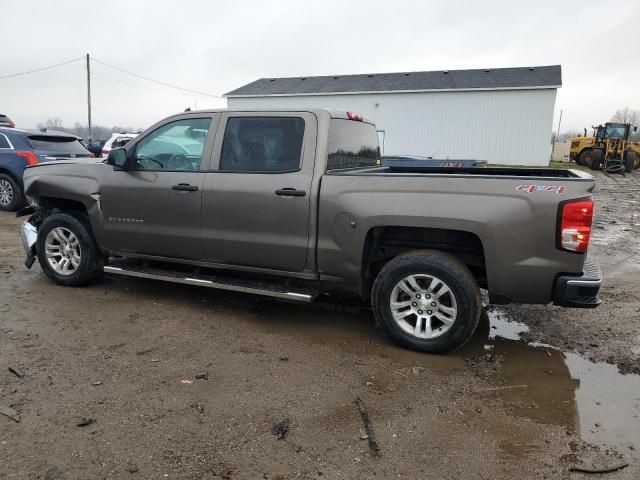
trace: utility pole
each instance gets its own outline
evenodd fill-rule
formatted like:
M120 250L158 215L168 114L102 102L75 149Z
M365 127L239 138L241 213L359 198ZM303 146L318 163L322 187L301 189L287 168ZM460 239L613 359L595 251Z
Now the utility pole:
M558 127L555 138L553 139L551 155L551 159L553 160L553 156L555 148L555 143L557 142L560 135L560 130L563 112L562 108L560 111Z
M558 129L557 133L557 137L561 136L560 135L561 122L562 120L563 111L561 108L559 119Z
M92 127L91 104L91 88L90 65L90 56L87 52L86 57L87 83L87 91L88 125L88 142L92 142Z

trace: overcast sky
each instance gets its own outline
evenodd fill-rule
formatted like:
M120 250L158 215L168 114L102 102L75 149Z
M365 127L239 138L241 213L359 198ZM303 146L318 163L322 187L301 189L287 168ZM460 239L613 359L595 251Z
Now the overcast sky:
M183 0L117 1L60 0L55 2L1 0L3 47L0 52L0 77L69 60L90 53L95 58L137 74L196 91L219 95L261 77L292 76L526 66L562 64L563 84L556 102L555 130L560 109L564 110L562 130L575 129L609 120L616 109L626 106L640 110L640 1L463 1L342 0L199 1ZM224 99L186 94L121 73L98 63L92 63L93 123L106 126L121 125L143 128L168 115L192 107L225 107ZM8 115L20 126L30 128L50 117L61 117L65 126L86 122L86 71L82 61L41 72L0 80L0 112Z

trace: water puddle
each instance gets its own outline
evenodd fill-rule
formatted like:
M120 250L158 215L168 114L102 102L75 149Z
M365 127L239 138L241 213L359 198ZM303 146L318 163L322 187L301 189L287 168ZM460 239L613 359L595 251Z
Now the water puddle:
M499 392L507 408L513 413L540 423L561 425L580 435L582 439L592 444L616 448L619 452L632 457L640 457L640 375L621 374L616 366L603 363L595 363L575 353L566 353L547 345L520 341L520 335L528 331L527 326L519 322L511 321L497 308L488 313L491 333L488 342L500 362L497 380L503 388Z
M278 303L258 302L250 308L256 313L254 326L267 329L272 333L290 335L295 339L342 350L359 358L370 355L385 359L385 363L399 370L412 368L417 365L456 375L470 368L469 357L485 358L481 361L495 362L483 375L493 395L499 395L508 411L514 415L527 418L538 423L558 425L577 434L591 444L614 448L629 457L640 458L640 375L622 375L615 366L592 362L577 354L563 352L549 345L525 342L520 337L530 330L525 324L511 320L505 312L498 307L492 307L483 314L477 333L461 351L448 355L427 355L395 346L374 326L371 313L320 305L302 306Z
M521 335L529 331L529 327L523 323L510 320L507 315L498 308L492 308L491 310L486 311L490 321L489 339L494 340L498 338L517 341L521 339Z

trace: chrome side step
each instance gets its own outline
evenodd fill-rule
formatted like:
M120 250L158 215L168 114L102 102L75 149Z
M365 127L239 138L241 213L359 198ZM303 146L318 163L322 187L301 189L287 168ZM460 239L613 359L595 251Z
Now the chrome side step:
M176 272L154 268L125 266L119 267L108 265L103 268L105 273L177 283L253 294L285 299L303 302L312 302L319 293L315 290L300 288L292 288L282 285L241 279L181 272Z

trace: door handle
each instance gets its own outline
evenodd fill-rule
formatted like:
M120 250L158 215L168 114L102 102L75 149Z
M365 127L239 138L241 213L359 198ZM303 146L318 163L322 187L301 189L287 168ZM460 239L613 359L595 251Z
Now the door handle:
M294 188L286 187L288 188L285 188L279 189L275 191L275 194L279 196L289 196L302 197L306 195L306 191L302 190L298 190Z
M174 185L172 186L172 190L188 192L193 192L198 190L198 186L193 186L186 183L179 183L181 184Z

